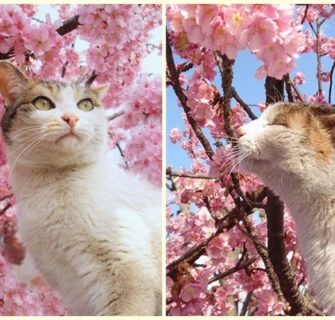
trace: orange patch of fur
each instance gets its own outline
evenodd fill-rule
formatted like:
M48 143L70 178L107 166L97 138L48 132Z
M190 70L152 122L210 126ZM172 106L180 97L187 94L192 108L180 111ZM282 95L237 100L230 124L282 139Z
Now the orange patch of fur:
M332 138L329 132L325 127L320 119L313 114L308 106L300 105L299 106L295 105L285 105L276 115L273 121L274 124L281 124L293 129L303 130L307 136L309 142L311 147L315 153L317 158L325 162L330 162L334 152L334 148L332 142Z

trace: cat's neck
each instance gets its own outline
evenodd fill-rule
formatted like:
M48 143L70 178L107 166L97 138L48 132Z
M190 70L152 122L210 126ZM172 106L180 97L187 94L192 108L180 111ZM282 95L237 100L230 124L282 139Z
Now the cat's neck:
M46 165L48 164L40 165L16 165L13 169L10 167L11 174L19 177L39 175L47 175L45 176L52 175L50 176L62 174L63 175L70 174L71 172L84 170L97 165L102 161L99 159L95 161L76 163L67 163L63 165Z
M83 182L88 179L84 178L89 174L90 177L100 170L104 165L105 161L103 157L91 162L87 162L72 164L64 166L35 166L19 165L15 166L14 170L10 171L11 182L12 182L15 193L19 198L21 194L29 193L29 189L42 188L51 184L64 184L74 176L81 177Z
M272 168L269 170L264 171L261 177L265 184L269 186L293 211L304 211L306 212L313 211L315 206L320 209L324 208L328 208L331 200L335 198L335 160L334 165L317 163L296 159L296 161L291 161L283 168Z
M331 168L325 168L315 171L307 169L303 171L299 171L295 174L281 170L273 170L266 175L263 179L266 185L274 191L288 207L293 217L300 229L305 230L303 234L314 233L313 237L319 237L327 236L335 238L335 179L331 179L335 176ZM326 221L334 224L334 229L328 229Z

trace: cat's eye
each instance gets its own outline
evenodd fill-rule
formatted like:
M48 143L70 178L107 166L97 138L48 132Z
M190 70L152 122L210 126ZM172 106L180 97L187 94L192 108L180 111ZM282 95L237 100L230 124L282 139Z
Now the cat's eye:
M43 96L42 96L35 98L32 102L37 109L45 111L55 108L55 106L53 102L48 98Z
M82 100L77 103L78 108L84 111L88 112L92 110L93 110L94 106L92 100L87 98Z

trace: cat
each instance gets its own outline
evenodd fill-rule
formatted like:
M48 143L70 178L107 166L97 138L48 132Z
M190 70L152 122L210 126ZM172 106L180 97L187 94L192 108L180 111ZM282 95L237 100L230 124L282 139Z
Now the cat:
M101 101L105 87L91 88L79 83L67 84L30 79L15 66L7 62L0 62L0 92L5 101L6 108L2 123L12 186L17 200L19 234L38 268L48 283L60 293L68 307L70 315L161 315L161 191L142 179L124 171L117 165L110 163L106 155L107 145L107 121Z
M289 209L296 223L298 243L305 261L311 288L320 307L328 310L329 315L335 315L335 146L335 109L330 107L281 102L269 106L259 118L241 127L242 135L238 142L240 169L245 172L250 172L259 176L267 186L271 189L282 199Z

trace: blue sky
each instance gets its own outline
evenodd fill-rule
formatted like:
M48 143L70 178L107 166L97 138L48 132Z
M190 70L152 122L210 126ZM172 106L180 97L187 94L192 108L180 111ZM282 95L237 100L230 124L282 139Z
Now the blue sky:
M257 104L265 101L264 79L258 81L255 77L256 70L262 64L247 50L238 53L234 66L234 75L233 84L239 94L244 101L249 104ZM182 166L189 170L191 162L186 153L178 144L171 144L169 137L169 133L171 129L177 127L182 130L184 126L182 119L182 108L177 105L177 101L173 90L170 86L167 90L167 102L166 106L167 110L167 131L166 140L167 151L166 162L167 166L172 166L176 171ZM296 61L297 66L290 74L292 79L298 70L305 74L306 83L298 86L301 93L309 96L315 94L317 90L316 73L316 55L312 53L302 54ZM335 30L334 21L330 24L326 24L324 31L327 35L335 37ZM330 71L331 66L333 61L327 58L322 58L323 71ZM221 88L220 78L217 74L214 84L219 88ZM322 82L323 90L328 94L329 84ZM259 114L258 107L251 107L255 114ZM176 64L181 62L178 56L174 55ZM333 102L335 101L335 93L333 93ZM232 101L234 106L235 101ZM333 92L335 91L333 87Z

